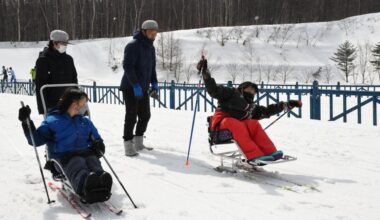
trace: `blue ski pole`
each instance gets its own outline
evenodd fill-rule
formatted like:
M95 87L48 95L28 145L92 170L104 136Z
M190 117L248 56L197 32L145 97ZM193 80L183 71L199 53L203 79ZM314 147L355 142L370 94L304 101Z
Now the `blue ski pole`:
M200 82L198 86L196 102L193 116L192 126L191 130L189 143L187 156L186 163L186 167L190 166L189 165L189 159L191 146L192 142L193 130L194 130L195 118L197 110L199 103L199 98L200 86Z

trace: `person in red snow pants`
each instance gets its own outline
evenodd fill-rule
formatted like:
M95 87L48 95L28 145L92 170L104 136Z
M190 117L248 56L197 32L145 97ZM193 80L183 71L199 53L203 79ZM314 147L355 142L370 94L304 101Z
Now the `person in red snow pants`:
M233 138L238 144L249 162L256 160L269 161L273 161L282 158L283 152L278 150L261 126L258 120L272 116L289 109L302 106L301 102L297 100L290 100L287 102L281 102L265 106L260 106L254 103L254 98L258 91L258 86L251 82L243 82L236 88L232 88L216 84L207 67L207 60L202 58L201 65L197 66L198 70L202 72L202 74L208 94L212 97L218 100L218 105L211 122L211 131L227 129L231 132Z

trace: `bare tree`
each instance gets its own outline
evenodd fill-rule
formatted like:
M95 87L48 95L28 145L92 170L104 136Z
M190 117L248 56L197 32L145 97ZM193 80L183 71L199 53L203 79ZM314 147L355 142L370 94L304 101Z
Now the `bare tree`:
M322 74L324 78L326 83L329 84L330 84L332 77L332 69L331 65L325 65L322 69Z
M240 73L241 68L239 64L235 63L231 63L226 65L227 69L227 70L231 78L232 83L236 83L235 82Z
M165 43L166 43L167 34L165 33L160 33L158 38L157 41L156 54L158 58L158 60L161 64L162 65L162 69L165 69L166 67L166 50L165 52L166 47Z
M180 48L180 41L174 37L173 31L168 34L167 40L165 54L167 58L169 71L172 71L173 69L173 64L179 59L175 59L179 56L181 56L182 52Z
M145 2L145 0L134 0L135 13L134 24L134 30L140 29L139 28L139 26L141 22L140 19L141 21L141 16L142 12ZM140 5L138 5L138 2L140 2Z
M196 74L195 73L195 71L191 62L186 62L188 61L184 62L184 72L187 84L188 83L189 83L191 79L192 75Z
M177 53L179 54L174 58L173 67L172 71L176 80L177 84L181 79L183 71L183 60L182 53L180 48L179 47Z
M358 45L358 56L357 65L358 69L357 74L359 74L360 75L362 80L361 83L364 84L365 84L365 80L367 79L368 71L370 65L369 64L371 63L369 63L371 55L371 49L372 47L368 41L363 45L362 46L359 42Z
M95 0L92 0L92 16L91 23L90 34L90 38L94 38L94 25L95 21L96 9L96 4Z
M235 39L237 44L239 43L239 40L241 40L245 31L245 29L241 27L235 27L231 30L230 35L230 37L233 39Z
M260 57L259 56L256 60L257 68L258 76L257 78L258 82L262 82L263 67L261 61ZM252 79L251 80L252 82Z
M300 74L298 78L299 78L299 80L307 84L311 81L312 77L312 71L311 71L308 69L307 69L302 73Z
M246 68L248 71L250 75L250 79L251 81L253 80L253 76L255 68L254 61L255 63L255 56L254 51L255 53L254 44L252 40L253 39L248 39L250 40L247 40L246 46L244 50L244 56L246 59L248 63L246 66Z
M216 32L216 35L217 41L221 46L225 46L226 41L228 41L230 35L230 31L226 30L228 29L222 28L218 28Z
M273 67L271 64L267 64L264 68L264 76L267 84L268 83L271 81L271 80L273 73L274 68Z
M368 78L368 83L371 85L373 85L375 81L376 72L373 66L369 66L367 78Z
M17 0L17 32L18 34L17 41L21 41L21 26L20 11L20 0Z
M278 37L281 30L281 26L279 25L275 25L271 27L272 31L271 33L266 40L267 43L270 43L272 40L276 46L278 38Z
M347 19L340 20L338 24L338 26L341 30L345 32L346 37L348 37L349 32L350 33L357 28L357 21L353 18L345 18Z
M277 67L277 71L275 72L278 72L280 78L283 84L286 84L287 80L288 80L290 75L292 74L293 69L292 65L291 67L288 63L286 64L280 65Z
M309 46L311 40L309 39L311 38L308 27L308 24L304 24L300 32L299 33L298 39L297 42L297 47L296 45L297 49L303 40L304 41L306 46Z
M294 33L294 27L295 25L294 24L290 25L283 25L281 29L280 36L280 41L281 39L279 47L282 48L283 48L284 45L290 38Z

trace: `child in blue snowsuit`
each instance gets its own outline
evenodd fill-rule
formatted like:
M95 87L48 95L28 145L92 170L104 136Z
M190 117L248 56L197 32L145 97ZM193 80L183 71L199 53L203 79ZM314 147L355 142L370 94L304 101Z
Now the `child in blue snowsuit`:
M62 165L63 169L75 192L85 200L91 203L109 199L112 185L112 178L109 173L105 172L102 168L99 158L104 154L105 147L101 138L97 130L91 121L86 117L81 114L86 108L86 104L88 99L87 94L76 88L69 88L64 93L56 108L50 111L45 119L40 126L36 129L32 121L30 119L32 134L30 134L29 129L26 122L30 115L31 111L29 106L23 107L19 110L19 120L22 121L22 126L26 137L30 145L33 145L31 138L33 136L36 146L47 144L49 158L57 161ZM93 194L94 190L99 188L108 189L109 194L102 198L98 198Z

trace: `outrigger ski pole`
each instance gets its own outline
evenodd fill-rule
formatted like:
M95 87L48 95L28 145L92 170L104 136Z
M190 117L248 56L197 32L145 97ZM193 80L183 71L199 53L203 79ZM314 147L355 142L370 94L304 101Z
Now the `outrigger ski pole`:
M31 139L35 152L35 153L38 163L44 186L48 201L47 204L49 204L55 202L54 200L50 200L50 199L46 184L45 179L42 168L41 164L37 150L37 149L34 138L32 131L30 122L30 118L28 117L26 120L27 125ZM21 106L24 107L24 104L22 100L21 102Z
M134 208L138 208L130 196L122 183L116 173L113 169L112 167L102 152L100 152L103 158L116 178L119 183L124 191L131 202L133 204Z
M281 115L277 117L277 119L272 122L267 126L263 129L266 130L267 129L271 126L286 114L291 110L287 110L289 111L286 111Z

